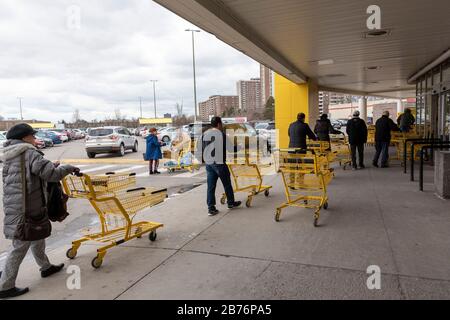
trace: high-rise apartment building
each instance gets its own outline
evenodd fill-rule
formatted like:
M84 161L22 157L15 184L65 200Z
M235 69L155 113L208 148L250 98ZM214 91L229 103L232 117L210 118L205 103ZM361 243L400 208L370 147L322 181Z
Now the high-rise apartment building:
M242 80L237 82L237 91L239 99L239 110L246 110L247 114L252 114L256 112L262 112L261 101L261 82L259 78L253 78L250 80Z
M224 112L229 109L239 109L239 100L238 96L226 96L217 95L211 96L208 100L199 103L200 117L202 121L209 121L209 116L222 116Z
M265 66L261 64L260 67L260 72L261 94L261 106L263 109L265 105L270 96L274 96L273 89L273 71Z

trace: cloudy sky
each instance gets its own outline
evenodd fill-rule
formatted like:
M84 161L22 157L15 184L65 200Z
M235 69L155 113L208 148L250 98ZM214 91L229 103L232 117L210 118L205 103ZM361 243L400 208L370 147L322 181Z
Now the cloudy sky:
M176 113L175 103L183 101L185 113L193 114L192 50L190 33L183 31L194 26L150 0L81 0L75 1L55 0L0 0L0 115L6 118L20 118L18 96L23 97L23 118L56 121L63 119L71 122L74 110L79 109L81 118L89 120L115 116L114 110L120 108L122 114L130 118L139 116L139 96L143 97L144 116L153 116L153 88L149 80L157 78L157 96L158 116L166 112ZM236 80L259 76L259 64L204 31L196 34L197 80L198 102L214 94L236 94Z

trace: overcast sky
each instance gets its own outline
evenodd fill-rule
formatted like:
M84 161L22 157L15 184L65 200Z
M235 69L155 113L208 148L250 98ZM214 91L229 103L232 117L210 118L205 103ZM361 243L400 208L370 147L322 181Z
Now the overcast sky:
M114 117L114 110L120 108L122 114L130 118L139 116L139 96L143 97L144 116L153 116L153 88L149 80L157 78L157 96L158 116L166 112L176 114L175 104L183 100L186 113L193 114L193 92L191 36L185 29L194 26L150 0L81 0L77 1L53 0L0 0L0 115L6 118L20 118L18 96L23 97L23 114L25 119L34 119L56 121L63 119L71 122L74 109L79 109L81 118L88 120ZM202 101L215 94L236 95L236 80L259 76L259 64L204 31L196 34L197 79L198 101ZM76 19L78 10L81 18Z

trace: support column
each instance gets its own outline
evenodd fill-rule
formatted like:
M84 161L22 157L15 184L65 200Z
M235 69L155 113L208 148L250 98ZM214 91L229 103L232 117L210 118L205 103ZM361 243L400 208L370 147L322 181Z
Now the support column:
M439 196L446 199L450 199L450 151L435 151L435 175L434 177L436 192Z
M397 117L402 113L404 112L404 107L401 99L400 99L398 100L397 101Z
M287 79L280 75L275 74L275 83L274 87L275 95L275 116L276 128L278 131L278 137L277 148L287 148L289 144L289 140L288 131L289 125L297 119L297 114L301 112L305 113L306 117L306 121L310 126L312 130L319 115L319 109L318 102L319 98L318 93L318 87L316 83L310 82L303 84L297 84Z
M358 109L360 113L360 118L367 122L367 97L363 96L359 99L359 109Z

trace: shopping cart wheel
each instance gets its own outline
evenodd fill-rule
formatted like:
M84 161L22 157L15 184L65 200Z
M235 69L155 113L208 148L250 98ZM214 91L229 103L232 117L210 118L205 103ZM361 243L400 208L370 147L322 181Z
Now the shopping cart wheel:
M69 248L71 249L67 250L66 254L67 258L72 259L74 259L77 255L77 250L73 250L73 248Z
M94 258L91 262L92 267L96 269L100 268L103 262L103 259L100 259L98 256Z
M275 221L278 222L280 221L280 218L281 210L279 209L276 210Z
M328 202L326 201L323 206L323 207L326 211L328 208Z
M157 236L157 235L156 231L151 231L149 234L149 240L153 242L156 240Z
M318 227L318 218L314 218L314 227Z
M220 200L220 202L223 206L226 202L226 196L222 196Z
M270 193L268 189L266 190L265 190L264 194L267 198L270 194Z

